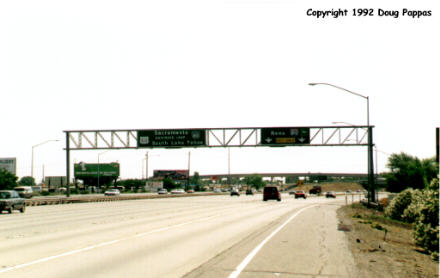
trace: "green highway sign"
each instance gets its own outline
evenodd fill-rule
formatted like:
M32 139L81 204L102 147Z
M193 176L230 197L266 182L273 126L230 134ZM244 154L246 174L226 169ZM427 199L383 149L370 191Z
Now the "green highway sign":
M293 145L306 144L310 144L310 127L284 127L282 128L261 128L261 145Z
M206 146L206 129L189 129L179 130L173 129L171 130L137 130L137 147L142 148L168 148L191 147L202 147Z

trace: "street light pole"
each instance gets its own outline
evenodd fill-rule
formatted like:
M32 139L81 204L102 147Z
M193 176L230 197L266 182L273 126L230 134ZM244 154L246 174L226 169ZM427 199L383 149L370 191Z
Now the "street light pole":
M155 157L155 156L159 157L161 155L155 154L157 155L152 154L154 155L149 155L149 152L147 151L144 159L146 162L146 169L145 167L146 175L146 180L149 180L149 173L148 175L149 169L149 158L151 157Z
M45 141L36 145L32 146L32 150L31 167L31 177L33 178L34 174L33 176L34 168L34 149L39 146L40 146L49 142L56 141L60 141L58 140L49 140Z
M330 86L349 93L363 98L367 100L367 117L368 139L368 186L370 190L369 195L368 202L373 201L371 202L375 202L376 197L375 199L374 177L374 173L373 150L373 143L372 128L370 125L369 100L369 96L365 96L349 90L329 83L309 83L310 86L321 85L325 85Z

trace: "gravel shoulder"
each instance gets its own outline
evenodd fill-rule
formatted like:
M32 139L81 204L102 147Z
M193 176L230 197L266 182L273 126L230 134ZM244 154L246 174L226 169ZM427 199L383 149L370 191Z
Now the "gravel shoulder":
M383 218L383 213L372 209L368 209L359 204L355 204L342 207L337 211L339 222L338 229L344 231L360 275L365 278L375 277L439 277L439 265L437 261L432 260L428 254L423 253L423 250L416 246L413 241L411 225L392 221Z

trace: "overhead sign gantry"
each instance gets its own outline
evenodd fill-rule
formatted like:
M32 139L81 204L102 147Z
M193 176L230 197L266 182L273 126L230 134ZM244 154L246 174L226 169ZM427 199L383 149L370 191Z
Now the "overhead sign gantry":
M232 147L277 147L300 146L368 146L368 156L371 163L373 142L372 135L372 126L311 126L307 127L253 127L231 128L208 128L186 129L149 129L127 130L66 130L66 175L68 182L70 178L70 151L75 150L127 149L152 148L169 148ZM370 187L374 176L374 167L369 163L368 171Z
M66 150L121 149L156 148L180 148L219 147L268 147L291 146L366 146L368 142L368 130L366 126L315 126L313 127L260 127L226 128L186 129L152 129L130 130L74 130L66 131Z

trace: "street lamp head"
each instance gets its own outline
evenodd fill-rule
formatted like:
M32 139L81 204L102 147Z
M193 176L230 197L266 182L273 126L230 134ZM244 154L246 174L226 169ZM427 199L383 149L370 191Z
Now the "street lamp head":
M317 85L317 83L308 83L309 86L313 86Z

